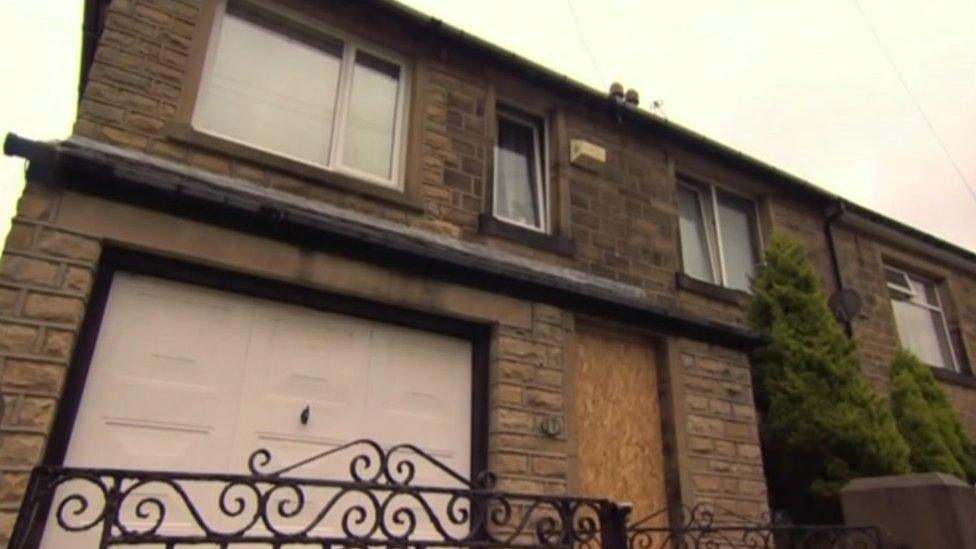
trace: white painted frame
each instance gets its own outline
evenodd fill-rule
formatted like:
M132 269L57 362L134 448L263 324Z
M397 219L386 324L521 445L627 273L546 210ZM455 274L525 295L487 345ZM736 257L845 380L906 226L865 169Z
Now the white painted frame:
M755 240L754 244L759 257L755 258L756 262L761 262L761 256L764 246L758 201L752 196L709 182L701 182L693 178L679 177L677 184L696 193L699 199L699 206L706 228L706 238L709 248L709 255L715 280L705 281L727 287L727 277L725 257L725 253L721 237L721 223L718 212L718 191L734 195L750 202L753 206ZM711 216L704 206L704 193L708 194L707 198L711 206ZM708 230L709 223L714 230Z
M332 126L326 130L332 134L327 163L321 164L249 143L207 129L194 127L198 131L313 167L341 173L378 185L403 191L406 159L405 148L411 72L405 59L387 50L367 44L357 38L319 21L312 20L307 16L263 0L218 0L213 27L210 34L206 57L200 80L201 91L197 95L197 104L205 94L205 88L209 85L214 53L221 33L221 26L229 2L235 2L256 10L268 18L285 20L310 32L323 35L341 42L343 46L336 96L336 110ZM397 95L391 165L391 177L386 179L342 164L342 154L344 143L344 132L351 92L356 52L361 51L397 66L401 72Z
M548 200L549 188L547 162L543 155L549 148L547 125L547 119L541 116L535 121L526 116L521 116L503 107L497 107L497 118L503 118L512 123L527 127L532 129L534 154L534 167L536 183L534 191L536 195L537 212L540 225L536 226L531 225L499 215L497 206L499 169L498 164L499 152L497 137L493 149L492 212L492 216L504 222L535 231L548 234L550 230L548 213L549 207Z
M959 372L959 366L956 359L956 352L949 329L938 286L935 282L920 276L915 275L901 269L885 265L883 269L899 274L911 283L912 280L932 288L936 303L932 306L923 296L919 296L913 287L905 287L886 281L887 288L906 296L902 301L906 301L910 304L938 314L941 321L937 323L937 329L941 329L946 342L948 355L948 363L952 371ZM898 319L893 310L892 315L897 325ZM921 301L913 298L920 297Z
M691 192L695 195L698 208L702 221L702 228L704 232L707 257L712 275L712 279L707 281L716 284L721 284L724 279L724 275L719 264L717 246L715 240L717 240L717 230L713 230L714 226L714 216L709 216L704 204L704 197L702 191L698 186L681 181L677 185ZM714 202L712 206L714 209Z

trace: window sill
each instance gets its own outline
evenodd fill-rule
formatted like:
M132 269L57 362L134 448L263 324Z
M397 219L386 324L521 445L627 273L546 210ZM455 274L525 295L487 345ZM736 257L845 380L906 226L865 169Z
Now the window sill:
M678 289L698 294L707 297L728 303L740 306L744 306L750 298L749 294L743 291L720 286L713 283L697 279L679 271L676 274L676 283Z
M479 232L484 235L493 236L511 240L530 247L565 256L573 256L575 252L575 244L573 240L567 238L535 231L504 222L489 214L480 214L479 219Z
M976 380L973 376L937 367L930 366L934 376L937 380L969 388L976 389Z
M401 190L383 186L351 175L314 166L251 147L196 130L189 125L179 124L170 128L169 135L179 141L229 155L247 161L334 188L411 210L422 212L424 208L423 198L412 191L408 181L405 189Z

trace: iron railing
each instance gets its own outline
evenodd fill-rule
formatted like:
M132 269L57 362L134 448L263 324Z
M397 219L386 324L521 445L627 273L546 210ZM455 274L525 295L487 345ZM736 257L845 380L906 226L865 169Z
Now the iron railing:
M627 531L629 549L723 549L727 548L772 549L881 549L885 546L880 532L876 527L836 525L802 525L775 523L766 516L761 517L758 521L713 504L700 504L693 507L682 507L677 514L670 508L660 510L629 524Z
M676 513L668 508L628 524L628 508L605 499L514 493L498 490L493 475L484 473L469 481L436 458L408 443L385 449L371 440L359 440L321 453L288 466L273 468L270 451L259 449L248 459L249 474L240 475L59 467L41 467L34 469L9 547L13 549L44 547L80 547L149 546L172 548L208 544L212 546L358 548L377 546L420 549L444 547L539 549L627 549L736 548L871 549L884 547L877 529L840 526L784 526L765 521L755 522L716 507L701 505ZM344 457L342 478L312 478L297 476L298 471ZM427 486L418 480L436 474L440 482ZM444 487L445 478L454 486Z
M34 547L56 524L58 540L83 539L85 546L151 545L170 548L209 543L224 547L241 544L276 547L301 545L316 547L510 547L523 549L622 546L626 534L613 528L619 509L607 500L510 493L496 490L493 474L482 474L471 482L432 456L410 444L398 445L386 450L371 440L357 440L285 467L269 470L273 456L264 448L253 453L249 460L250 475L156 472L111 469L39 467L33 473L10 545L14 549ZM345 479L299 478L292 473L328 458L352 452ZM458 487L426 486L415 483L419 467L455 482Z

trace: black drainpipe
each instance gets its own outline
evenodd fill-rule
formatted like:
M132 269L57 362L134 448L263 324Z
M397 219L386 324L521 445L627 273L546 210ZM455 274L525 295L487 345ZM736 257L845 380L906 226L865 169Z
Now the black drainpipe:
M96 47L104 26L105 12L108 2L104 0L85 0L83 16L82 31L81 58L78 88L78 101L81 101L88 78L89 71L94 61Z
M826 216L825 227L825 231L833 274L838 292L844 289L844 284L839 256L837 252L835 237L835 229L834 224L846 211L846 204L841 200L837 200L825 209ZM843 323L845 333L849 339L853 337L853 327L852 320L844 318Z

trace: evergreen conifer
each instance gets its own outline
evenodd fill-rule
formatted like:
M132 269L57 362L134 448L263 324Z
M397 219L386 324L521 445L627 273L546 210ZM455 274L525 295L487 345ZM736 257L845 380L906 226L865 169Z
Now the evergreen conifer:
M902 349L897 354L892 364L892 407L898 428L910 447L910 463L915 472L927 472L934 471L947 473L976 484L976 448L966 435L956 415L930 369L909 351Z
M774 235L752 285L753 293L748 310L751 325L767 338L766 344L757 351L753 361L753 374L767 476L773 508L787 511L794 521L840 521L838 491L850 480L860 477L906 473L910 471L908 446L900 434L889 407L870 387L860 369L855 343L846 337L832 315L806 252L798 242L782 235Z

